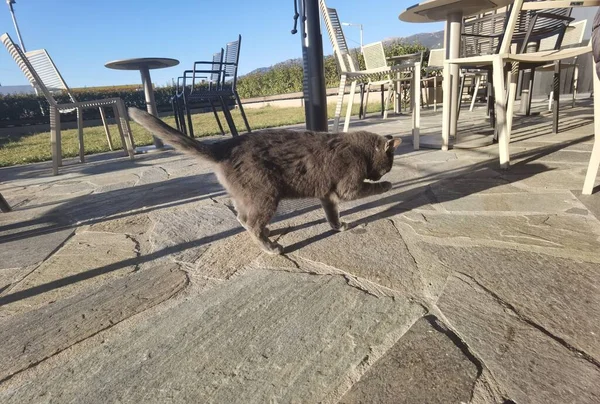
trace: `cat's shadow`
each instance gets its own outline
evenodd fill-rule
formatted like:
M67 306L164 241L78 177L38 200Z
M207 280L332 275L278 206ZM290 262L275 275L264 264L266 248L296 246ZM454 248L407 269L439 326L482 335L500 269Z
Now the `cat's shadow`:
M554 169L541 164L530 164L524 163L513 166L510 171L502 171L491 168L492 163L478 164L461 170L463 175L455 175L449 176L447 172L441 179L431 182L416 188L406 188L406 182L395 183L391 191L382 197L345 209L341 203L340 219L350 225L346 232L356 232L366 225L375 221L384 219L428 205L440 204L455 200L491 189L498 186L507 185ZM284 247L284 254L289 254L339 233L333 230L329 230ZM327 222L324 218L304 223L272 230L271 235L282 238L285 245L285 235ZM359 214L363 211L385 207L386 208L364 216L352 221L344 220L349 216ZM467 182L469 187L457 189L456 185L462 182L463 186ZM443 192L433 192L434 188Z

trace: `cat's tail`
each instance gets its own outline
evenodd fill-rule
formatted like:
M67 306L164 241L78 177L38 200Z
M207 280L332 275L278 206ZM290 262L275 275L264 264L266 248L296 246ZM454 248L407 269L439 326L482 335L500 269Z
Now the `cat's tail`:
M168 125L156 117L146 112L131 106L128 110L129 116L136 122L166 143L172 146L178 151L198 157L198 155L205 159L214 162L218 160L212 145L199 142L194 139L189 137Z

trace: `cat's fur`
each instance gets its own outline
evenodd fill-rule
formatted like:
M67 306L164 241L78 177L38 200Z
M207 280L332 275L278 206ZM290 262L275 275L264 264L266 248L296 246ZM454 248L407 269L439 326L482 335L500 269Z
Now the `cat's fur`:
M213 143L199 142L172 128L157 118L139 109L129 108L131 118L167 143L181 151L212 162L218 179L231 196L240 222L262 248L267 252L281 254L284 248L268 239L269 231L266 227L275 213L280 200L287 198L315 197L320 199L328 222L334 230L343 231L348 226L339 220L338 203L383 193L391 189L391 182L365 182L365 180L377 181L392 168L394 150L402 140L363 131L337 134L279 129L257 131Z

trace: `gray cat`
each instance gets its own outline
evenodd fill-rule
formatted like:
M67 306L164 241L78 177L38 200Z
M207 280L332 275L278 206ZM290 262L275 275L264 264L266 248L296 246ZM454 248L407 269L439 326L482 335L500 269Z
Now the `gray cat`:
M283 246L269 240L269 229L266 227L275 213L280 200L287 198L297 198L314 197L319 198L329 223L335 231L347 230L347 225L339 220L338 203L384 193L391 189L391 182L365 182L365 180L377 181L392 169L394 150L402 141L388 136L384 137L364 131L337 134L277 129L254 132L209 144L197 141L172 128L159 119L137 108L128 108L131 118L157 136L180 151L214 163L217 178L231 196L240 223L266 252L274 254L283 254Z

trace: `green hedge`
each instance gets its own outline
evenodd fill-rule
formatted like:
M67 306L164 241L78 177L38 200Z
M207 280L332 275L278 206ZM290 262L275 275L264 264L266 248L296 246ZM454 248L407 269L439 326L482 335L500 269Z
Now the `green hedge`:
M5 125L19 122L27 124L47 123L49 114L49 106L46 100L43 96L37 96L33 94L21 94L19 95L0 95L0 122ZM144 94L142 89L124 89L106 88L108 89L93 90L79 89L73 91L75 98L79 101L97 100L98 99L119 97L124 100L127 106L133 106L145 108L145 101ZM155 97L159 111L171 110L170 100L173 93L173 87L159 87L155 89ZM84 119L100 119L99 109L89 109L84 111ZM69 103L70 100L67 94L55 95L55 99L60 103ZM74 111L73 113L61 116L61 119L65 121L73 120L77 117ZM112 111L109 107L107 115L112 116Z
M302 91L303 73L301 59L278 64L265 72L249 74L238 79L238 91L241 99L263 96L277 95ZM48 123L48 104L44 98L33 95L0 95L0 126ZM141 87L131 86L120 86L73 90L78 101L83 101L106 98L119 97L123 99L127 106L145 107L144 93ZM171 111L171 106L170 100L174 92L173 86L155 87L155 95L158 111ZM327 87L337 87L339 83L339 74L336 61L333 56L327 56L324 61L325 75ZM408 45L397 42L386 45L386 52L387 56L394 56L428 50L419 44ZM100 119L99 111L94 109L84 111L84 119ZM69 97L65 94L56 96L59 102L69 102ZM361 54L355 49L361 68L364 68L364 61ZM60 118L66 121L75 119L75 112ZM110 110L109 116L113 115Z

